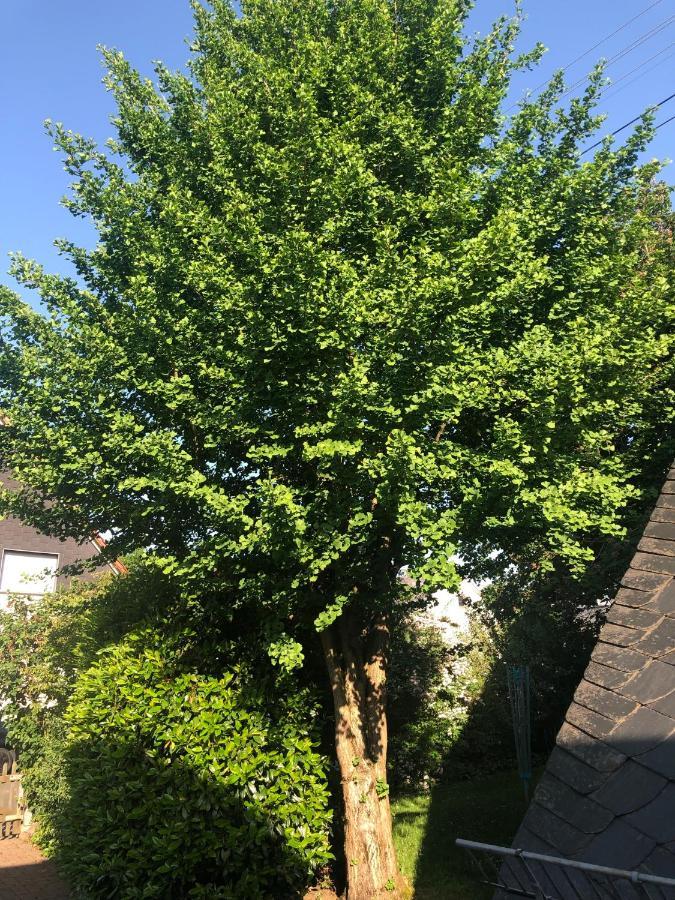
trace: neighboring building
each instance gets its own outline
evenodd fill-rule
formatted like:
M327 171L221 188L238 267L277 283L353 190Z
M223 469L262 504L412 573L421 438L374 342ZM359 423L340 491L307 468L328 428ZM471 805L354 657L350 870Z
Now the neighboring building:
M590 662L568 710L555 747L513 844L515 848L611 867L640 871L675 879L675 467L670 472L630 566L608 614ZM572 898L599 896L584 879L583 873L562 874L559 866L549 866L545 871L534 865L547 897ZM624 881L621 890L610 895L624 898L675 896L675 893L638 893Z
M70 579L61 573L62 568L77 562L89 559L98 553L102 544L96 539L88 539L81 543L71 539L63 540L47 536L13 517L0 519L0 609L6 608L9 595L17 593L38 596L67 586ZM17 483L6 473L0 473L0 483L10 489Z

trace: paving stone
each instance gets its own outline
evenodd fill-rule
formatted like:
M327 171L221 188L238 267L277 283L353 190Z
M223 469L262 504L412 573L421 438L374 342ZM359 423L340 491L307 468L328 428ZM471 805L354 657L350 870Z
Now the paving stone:
M608 611L606 618L607 621L613 624L623 625L630 628L649 630L659 621L663 614L659 612L643 608L637 608L620 604L615 602Z
M603 830L610 823L614 816L613 812L590 799L582 796L563 782L553 777L549 773L545 773L538 784L535 797L538 803L577 829L587 834L596 834Z
M635 811L653 800L663 789L668 783L666 779L633 760L627 760L616 772L612 774L598 790L591 794L591 798L617 815L621 815Z
M671 666L675 666L675 649L674 649L660 657L660 661L670 664Z
M59 876L53 863L45 859L35 847L22 837L0 839L0 900L69 900L70 893L65 884Z
M595 711L615 721L623 719L636 709L636 703L625 697L584 680L580 684L574 696L574 701Z
M603 739L607 737L615 726L615 721L600 714L591 709L573 702L568 709L566 715L566 720L575 726L593 737Z
M622 819L618 818L613 820L606 830L597 836L578 854L577 858L600 865L619 867L632 870L640 866L654 849L657 844L654 840L630 825Z
M637 569L650 573L665 574L671 576L675 575L675 557L663 555L661 552L648 553L644 552L637 552L632 561L632 566Z
M654 659L632 678L625 682L621 689L622 694L643 704L651 704L655 701L666 696L675 690L675 673L673 667Z
M640 653L634 650L617 646L613 644L602 642L602 632L600 638L593 651L591 659L605 665L613 667L626 673L631 673L649 661L647 657Z
M675 481L669 478L664 484L662 490L662 495L675 494Z
M583 762L576 756L564 750L557 745L552 752L546 767L546 771L563 781L578 792L585 795L597 790L605 784L610 776L609 772L601 772Z
M611 690L617 690L631 677L629 673L591 661L587 667L584 675L584 679Z
M569 723L565 722L559 732L557 739L560 747L578 758L583 762L600 772L609 773L617 769L625 761L626 756L618 750L614 749L602 741L593 738Z
M675 496L666 494L661 494L656 502L656 506L658 507L675 508Z
M675 542L675 522L657 522L651 521L647 523L644 534L648 537L655 538L667 541Z
M669 783L651 802L635 812L626 816L626 821L634 827L653 838L659 844L675 840L675 784Z
M622 722L618 724L611 737L611 747L625 755L634 757L645 753L665 741L675 729L675 721L647 707L640 706Z

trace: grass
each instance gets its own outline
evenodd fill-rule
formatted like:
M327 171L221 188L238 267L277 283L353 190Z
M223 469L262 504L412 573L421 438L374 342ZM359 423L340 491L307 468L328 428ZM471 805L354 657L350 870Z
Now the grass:
M525 811L525 802L521 783L514 772L487 775L478 779L437 786L427 793L401 796L393 801L394 835L399 862L404 873L414 887L414 900L490 900L495 890L479 883L466 852L455 847L454 840L458 837L502 845L510 845Z

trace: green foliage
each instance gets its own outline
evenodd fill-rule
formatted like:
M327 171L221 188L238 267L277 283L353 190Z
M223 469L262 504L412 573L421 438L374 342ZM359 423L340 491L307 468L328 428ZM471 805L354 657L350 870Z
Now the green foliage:
M95 665L80 677L66 715L68 733L62 743L65 791L58 797L41 797L42 836L82 897L164 898L278 898L296 896L317 866L329 860L327 796L323 763L307 730L308 698L299 691L276 691L276 709L269 711L270 685L265 699L260 685L252 689L250 674L234 670L213 678L186 669L177 646L151 632L142 632L103 652ZM28 784L37 792L41 787L34 778Z
M130 574L122 578L103 577L27 604L16 599L10 612L0 616L0 698L11 744L19 750L28 802L38 821L40 845L57 859L81 897L285 897L304 886L316 868L330 859L325 762L315 749L313 734L315 709L310 695L288 676L271 678L269 661L252 647L231 645L216 635L219 655L208 639L182 627L174 611L175 585L144 555L130 562ZM152 630L138 622L160 621Z
M495 650L478 620L472 621L468 633L460 636L454 645L449 646L439 629L410 618L398 629L393 638L389 688L390 764L390 782L398 789L415 789L437 780L445 773L452 777L463 777L483 764L494 765L489 728L485 722L481 730L481 746L474 748L473 758L467 766L462 747L466 725L480 707L486 683L494 662Z
M175 602L175 587L145 554L138 554L128 560L129 573L123 580L104 573L92 581L75 581L69 590L46 595L38 601L27 601L18 596L12 600L8 612L0 611L0 703L3 724L9 731L12 746L20 752L23 768L33 767L41 753L45 736L54 724L57 730L78 675L93 663L100 649L119 640L140 622L165 615Z
M562 78L507 119L499 111L513 72L535 63L542 50L514 57L519 20L500 19L489 34L473 41L462 34L469 4L445 0L250 1L237 17L223 0L198 10L189 76L158 67L155 83L141 79L119 52L104 50L108 86L118 106L117 136L105 151L58 125L49 128L74 180L69 209L94 221L100 237L93 251L60 242L79 279L48 275L36 264L17 256L14 277L42 295L47 316L34 312L8 289L0 294L0 403L12 425L3 432L2 456L26 487L3 504L58 534L112 528L111 554L149 545L191 593L218 592L231 615L250 603L270 625L272 655L283 665L296 665L306 629L325 628L357 599L369 613L386 605L397 568L405 561L431 584L451 585L455 550L473 570L503 570L535 537L546 556L578 570L591 558L588 536L619 534L617 512L635 492L627 448L659 391L672 409L672 260L652 238L668 197L650 187L659 165L635 166L652 130L648 115L623 148L605 143L592 159L578 155L601 121L593 112L604 79L596 69L583 96L564 108Z

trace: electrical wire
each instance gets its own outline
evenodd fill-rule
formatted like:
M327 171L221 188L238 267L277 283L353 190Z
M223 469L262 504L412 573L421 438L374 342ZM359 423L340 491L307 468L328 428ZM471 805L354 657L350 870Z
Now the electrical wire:
M607 137L613 137L620 133L633 124L641 119L643 115L642 113L623 125L584 150L579 156L582 156L599 146L605 141ZM675 91L663 100L658 103L651 106L650 109L659 109L675 97ZM672 121L675 117L675 115L656 126L653 130L657 130Z
M656 35L670 26L675 20L675 15L672 15L636 39L630 44L623 48L605 62L605 68L619 61ZM576 81L560 95L561 99L573 92L587 81L588 76L586 75Z
M564 66L562 69L563 73L586 57L599 47L650 11L664 0L655 0L639 13L632 17L592 46ZM535 94L548 85L549 81L546 80L532 90L531 94ZM514 103L509 109L513 108L518 103Z
M662 65L662 63L675 56L675 51L670 53L658 62L627 82L617 89L615 89L618 84L623 81L635 72L641 69L650 62L664 53L675 45L675 41L671 43L639 65L611 83L601 95L603 99L607 99L616 95L641 78L645 75Z

